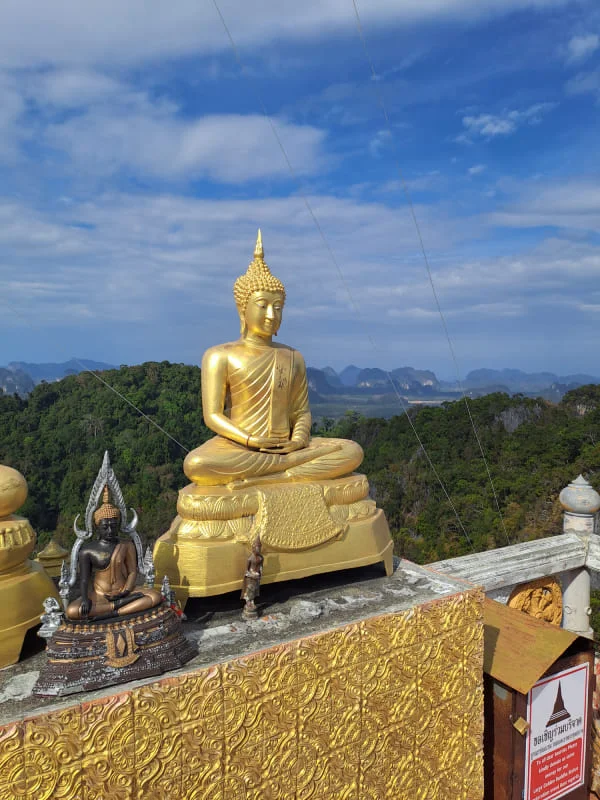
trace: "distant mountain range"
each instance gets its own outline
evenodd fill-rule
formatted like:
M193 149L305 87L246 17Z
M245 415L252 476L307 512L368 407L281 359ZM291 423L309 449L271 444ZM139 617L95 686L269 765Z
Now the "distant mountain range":
M72 359L66 362L58 363L44 363L10 362L7 367L0 367L0 390L8 394L16 393L23 397L27 396L36 385L43 381L53 382L73 374L77 374L87 369L101 371L115 368L114 366L103 362L98 362L87 359Z
M375 412L378 403L388 403L398 393L408 400L417 403L438 403L455 399L461 394L457 383L438 380L434 372L405 366L386 371L378 368L350 365L338 373L331 367L307 368L310 402L326 404L334 403L338 406L346 402L352 408L354 399L360 406L368 402L368 410ZM462 384L464 391L471 397L497 392L540 396L552 401L558 401L568 391L582 385L600 383L600 378L586 374L575 374L560 376L550 372L529 373L516 369L478 369L468 373ZM43 363L11 362L7 367L0 367L0 389L8 394L16 393L25 398L40 381L53 382L86 369L100 371L115 369L115 365L86 359L73 359L60 363Z
M21 370L11 370L4 367L0 367L0 393L13 394L17 394L22 397L27 396L31 391L35 385L30 375Z
M333 395L381 395L399 393L409 399L428 401L454 399L460 394L461 388L458 383L438 380L434 372L406 367L395 368L387 372L381 369L369 367L365 368L350 365L338 373L329 366L322 369L308 368L309 387L315 401L324 400ZM558 400L568 391L582 385L600 383L600 378L586 374L574 374L562 376L549 372L529 373L516 369L478 369L468 373L462 383L462 389L471 397L497 392L541 396L549 400Z

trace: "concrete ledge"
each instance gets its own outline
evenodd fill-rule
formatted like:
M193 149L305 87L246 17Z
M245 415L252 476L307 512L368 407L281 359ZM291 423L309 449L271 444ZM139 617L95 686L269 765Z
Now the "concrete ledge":
M600 572L600 536L592 533L587 539L587 553L585 565L591 570L596 572Z
M533 580L572 569L590 565L586 560L586 545L576 534L563 534L544 539L535 540L466 556L441 561L430 564L430 568L456 578L460 577L483 587L486 591ZM597 565L591 568L600 569L600 543L594 551Z

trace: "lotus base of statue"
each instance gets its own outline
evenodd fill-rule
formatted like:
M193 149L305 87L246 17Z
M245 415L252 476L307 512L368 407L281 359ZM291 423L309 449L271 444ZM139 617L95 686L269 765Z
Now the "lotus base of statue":
M261 584L271 583L383 562L387 576L393 571L393 543L384 513L368 498L369 486L365 475L353 474L342 478L303 482L271 482L242 488L208 487L191 484L180 491L177 508L178 514L167 533L159 538L154 549L154 561L157 574L166 574L182 605L191 597L211 596L241 589L250 545L259 536L264 562Z
M155 676L180 667L196 655L196 648L184 637L179 617L169 605L163 604L144 613L120 616L114 619L85 622L64 621L49 640L46 652L47 658L34 689L34 694L46 696L62 696Z

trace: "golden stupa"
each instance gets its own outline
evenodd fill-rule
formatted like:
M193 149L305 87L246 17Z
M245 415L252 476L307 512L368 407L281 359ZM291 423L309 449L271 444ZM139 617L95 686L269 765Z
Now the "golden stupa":
M40 615L43 611L43 600L48 597L60 598L55 585L39 563L33 562L28 558L34 548L36 536L28 520L13 514L27 499L27 484L21 473L11 467L0 465L0 668L16 662L19 657L26 632L40 623Z
M61 574L61 568L63 561L68 560L70 553L52 538L45 547L38 554L35 561L41 564L47 573L52 578L59 578Z
M265 263L260 230L252 263L234 284L234 297L240 318L241 334L239 340L207 349L202 361L202 399L205 424L217 435L187 455L183 471L192 482L178 493L177 515L168 532L158 539L153 552L157 574L167 574L180 600L223 593L241 588L250 543L259 536L264 557L263 584L384 561L387 574L391 574L393 546L385 516L368 497L369 487L366 476L353 472L363 460L362 447L350 440L310 437L311 425L306 367L299 351L274 341L281 323L286 290Z

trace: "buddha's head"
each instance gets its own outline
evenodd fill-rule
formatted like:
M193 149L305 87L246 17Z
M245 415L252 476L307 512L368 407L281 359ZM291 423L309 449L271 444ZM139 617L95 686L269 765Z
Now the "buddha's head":
M259 229L254 254L254 258L245 274L239 277L234 284L234 297L240 318L241 334L254 333L260 336L267 336L276 335L281 323L283 306L285 301L285 288L279 279L272 275L269 268L265 262L261 234Z
M104 489L102 498L103 502L94 513L93 517L97 532L98 537L105 540L112 541L117 539L119 531L121 519L121 515L119 509L110 502L110 492L107 484Z

